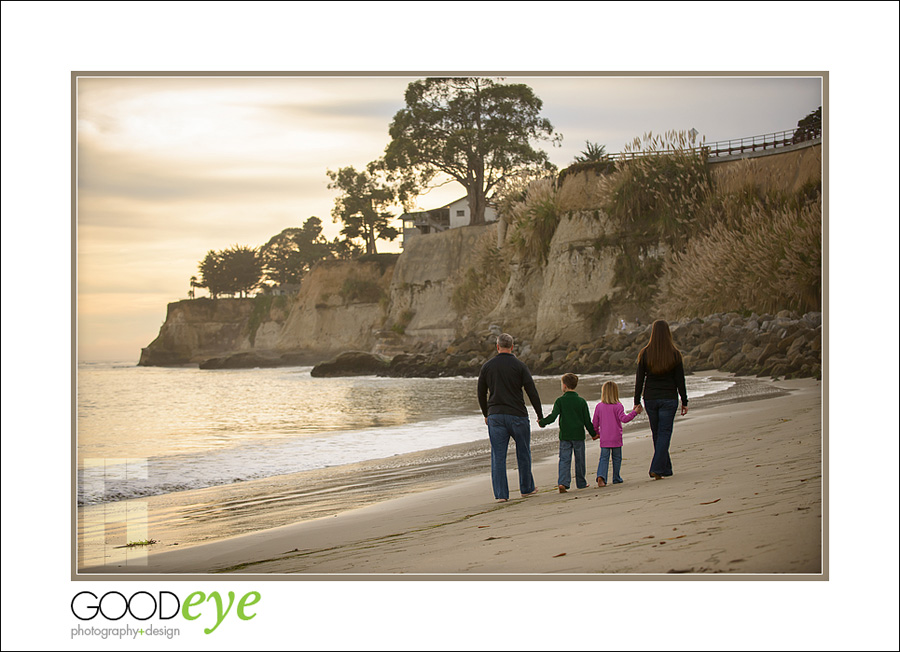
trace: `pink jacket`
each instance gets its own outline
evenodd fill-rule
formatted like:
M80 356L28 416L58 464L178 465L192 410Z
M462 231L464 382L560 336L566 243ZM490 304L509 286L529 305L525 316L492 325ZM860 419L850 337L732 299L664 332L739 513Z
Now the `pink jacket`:
M622 424L630 421L638 414L633 410L626 414L621 403L607 404L601 402L596 405L592 421L595 431L599 436L600 447L616 448L623 446L622 431Z

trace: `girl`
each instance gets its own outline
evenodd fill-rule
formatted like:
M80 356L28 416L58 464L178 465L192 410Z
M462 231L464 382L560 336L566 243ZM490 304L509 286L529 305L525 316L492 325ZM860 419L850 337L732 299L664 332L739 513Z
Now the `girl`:
M681 416L688 412L683 360L681 352L675 347L668 323L662 319L653 323L649 342L638 354L634 403L635 407L640 405L642 395L650 424L654 446L654 454L648 474L655 479L671 476L673 472L669 451L679 394L681 398Z
M623 483L620 473L622 454L622 424L630 421L643 410L638 404L632 411L626 414L622 405L619 401L618 385L614 382L608 381L603 384L601 390L601 402L596 406L592 421L596 433L600 442L601 452L597 474L597 484L599 488L607 485L606 481L610 455L613 461L613 483Z

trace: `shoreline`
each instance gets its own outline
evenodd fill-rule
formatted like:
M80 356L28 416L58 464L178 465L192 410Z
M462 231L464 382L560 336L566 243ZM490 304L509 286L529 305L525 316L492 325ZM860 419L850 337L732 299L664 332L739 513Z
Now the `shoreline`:
M744 474L715 475L714 466L734 448L749 448L743 458L768 463L772 454L757 438L743 442L740 433L762 429L792 456L792 464L803 471L805 486L783 498L795 507L789 520L803 522L804 552L773 560L770 552L755 554L750 551L721 560L714 556L695 560L691 554L668 569L647 560L624 572L648 573L715 572L784 572L820 573L822 568L821 382L810 379L777 381L734 378L736 385L706 402L697 399L687 417L677 418L672 450L677 476L661 481L645 481L643 467L652 448L646 421L633 428L637 438L627 442L623 467L624 485L599 489L595 487L559 495L555 490L556 437L536 437L533 454L539 496L498 505L491 498L487 442L464 445L415 454L391 466L391 458L351 466L322 486L291 487L293 475L259 481L235 503L222 496L185 514L172 505L168 516L178 521L227 520L238 535L207 539L187 547L153 546L154 550L129 550L127 560L110 566L83 565L77 576L229 572L328 577L362 574L470 574L587 573L591 576L608 572L586 560L608 556L575 546L579 554L563 551L558 557L569 562L518 566L514 562L484 559L471 549L472 522L478 521L477 533L509 531L518 533L489 537L485 542L524 536L531 521L544 534L535 538L549 545L554 538L540 522L560 528L560 538L591 520L584 511L592 502L628 521L636 502L651 501L639 511L662 516L682 501L724 506L725 497L693 500L711 481L738 506L739 498L764 505L725 511L703 507L730 522L728 530L744 531L742 523L759 519L733 516L747 510L765 512L780 505L757 497L766 492L748 490L775 482L751 464ZM766 398L742 394L741 385L771 388ZM785 425L795 421L789 408L802 404L803 428ZM415 541L417 552L398 556L399 541ZM678 532L657 542L645 537L653 548L683 538ZM311 500L316 508L300 517L295 505ZM435 532L452 533L453 547L445 547ZM588 442L588 466L595 465L599 452ZM569 519L558 512L561 505L575 508ZM511 488L516 486L514 456L510 464ZM383 551L360 560L360 549ZM326 469L319 478L309 477L313 485L336 470ZM679 500L672 503L665 494L677 488ZM703 533L714 542L724 535L712 531ZM723 440L722 429L729 430L737 441ZM340 483L355 475L356 483L345 487ZM614 535L621 537L632 531L627 527ZM642 550L639 538L630 545Z

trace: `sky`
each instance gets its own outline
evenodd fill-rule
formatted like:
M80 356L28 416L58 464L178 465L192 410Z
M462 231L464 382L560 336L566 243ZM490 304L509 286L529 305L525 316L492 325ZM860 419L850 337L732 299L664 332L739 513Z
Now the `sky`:
M211 3L3 2L2 7L2 308L2 458L3 580L3 649L71 649L69 601L79 591L193 590L260 589L265 607L246 645L268 644L272 649L332 649L343 644L369 649L433 649L448 647L543 649L559 645L558 615L570 605L582 605L566 634L571 646L593 650L599 635L611 648L639 649L655 629L672 649L712 650L779 646L789 649L897 649L897 489L894 474L880 472L879 459L897 460L899 442L890 424L898 409L897 374L879 370L897 359L898 182L898 2L695 2L415 3L295 2ZM515 71L829 71L827 147L823 410L826 494L829 581L435 582L184 582L148 581L72 582L69 549L77 356L117 357L133 363L163 322L166 302L184 297L197 261L207 250L240 242L256 243L314 213L327 220L333 198L325 189L324 168L370 161L384 149L388 119L399 106L403 83L378 94L386 102L364 147L300 165L315 168L286 193L296 203L285 209L230 211L237 194L279 195L245 171L265 171L290 139L275 140L269 155L192 171L189 186L148 164L167 154L128 140L84 142L86 156L111 150L114 158L97 157L91 162L110 173L93 179L92 216L72 230L70 71L137 71ZM715 123L719 111L689 113L690 124L650 124L650 118L621 110L613 121L614 98L599 90L593 101L533 83L547 116L564 136L563 149L549 151L555 163L566 164L587 138L612 150L648 129L698 128L709 140L767 132L771 127ZM222 218L235 212L253 217L222 225L224 229L258 221L260 231L222 232L200 217L208 201L186 199L205 183L218 186L226 169L241 182L228 201L212 202ZM665 92L629 104L633 112L651 112L684 99ZM156 194L117 170L113 162L156 179ZM177 215L150 200L165 193L180 195ZM127 102L127 93L110 91L95 113ZM189 643L195 649L221 649L222 638L200 636ZM594 605L615 611L615 624L591 616ZM809 110L803 101L786 116L788 129ZM761 101L745 120L762 120L771 107ZM111 129L127 117L111 115L96 128ZM93 640L87 646L116 649L121 642ZM863 383L875 386L872 396L858 401ZM209 101L198 123L216 118ZM131 111L138 117L143 101L132 99ZM319 182L321 200L305 193ZM294 175L289 167L271 178ZM335 132L359 134L345 125Z
M166 76L84 75L77 79L77 204L79 359L135 361L158 332L169 302L187 298L190 279L206 252L238 244L257 247L285 228L298 226L312 215L321 218L327 237L336 237L341 226L330 218L336 192L328 189L327 171L350 165L359 169L381 156L389 140L388 127L395 113L403 108L406 85L432 71L417 75L257 76ZM563 137L560 146L537 142L562 169L592 141L616 153L644 133L696 129L708 143L792 129L799 120L823 104L822 76L523 76L514 72L502 76L502 83L525 83L543 102L542 114ZM418 197L419 209L436 208L466 194L460 185L452 182ZM379 251L399 251L399 240L379 243Z

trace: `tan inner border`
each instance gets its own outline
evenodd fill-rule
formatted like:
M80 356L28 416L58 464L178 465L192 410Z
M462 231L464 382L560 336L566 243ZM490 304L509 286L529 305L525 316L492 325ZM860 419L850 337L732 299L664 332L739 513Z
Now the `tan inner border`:
M288 71L72 71L71 76L71 370L71 544L70 549L71 581L187 581L206 580L249 581L360 581L435 581L485 581L540 581L620 581L624 580L729 581L739 580L818 581L829 579L829 478L828 474L829 354L829 275L828 205L829 201L829 73L825 71L762 71L715 72L709 71L614 72L558 71L330 71L295 72ZM586 577L582 575L514 575L498 577L493 575L400 575L390 576L301 574L293 575L232 575L204 574L171 576L165 574L123 575L79 574L77 570L77 360L77 295L77 81L83 77L127 77L360 77L495 76L566 77L818 77L822 79L822 152L823 221L822 294L823 331L822 388L822 573L815 575L743 575L715 574L707 577L660 574Z

